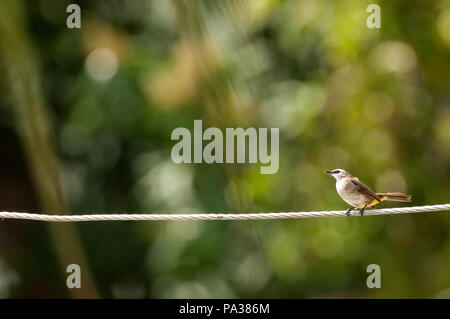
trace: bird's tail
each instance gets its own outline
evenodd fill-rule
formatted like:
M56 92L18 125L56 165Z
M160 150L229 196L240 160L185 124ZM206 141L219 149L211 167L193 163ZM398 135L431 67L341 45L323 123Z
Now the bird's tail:
M409 195L397 192L392 192L394 193L377 193L377 194L380 198L381 201L387 200L392 201L406 202L410 202L411 200L411 195Z

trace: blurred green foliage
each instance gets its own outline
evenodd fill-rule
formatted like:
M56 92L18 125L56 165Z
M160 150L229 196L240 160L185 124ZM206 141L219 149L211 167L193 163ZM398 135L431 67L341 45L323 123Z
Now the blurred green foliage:
M377 191L399 191L413 194L413 205L449 203L450 183L450 1L380 1L382 29L366 28L366 7L373 1L263 0L198 1L122 0L77 1L82 11L82 29L66 28L66 6L73 1L39 0L0 4L4 14L12 10L23 17L13 26L0 23L0 34L13 34L16 42L30 43L29 58L37 61L37 68L27 68L26 76L35 79L47 110L46 114L64 198L73 213L112 212L239 212L332 210L348 208L335 192L334 180L324 173L325 169L344 168ZM76 224L97 289L102 297L200 298L257 297L283 298L319 297L450 297L450 218L445 212L414 215L246 222L103 222ZM206 127L280 127L280 169L276 175L260 175L259 165L229 164L174 164L170 158L172 130L178 127L193 128L193 119L202 119ZM52 243L59 237L50 237L44 223L6 220L0 224L0 297L69 297ZM23 95L12 89L11 64L1 62L0 91L0 210L43 211L39 187L27 171L45 152L30 156L21 149L20 113L13 113ZM373 263L381 265L382 289L366 288L366 266ZM18 55L2 38L3 62Z

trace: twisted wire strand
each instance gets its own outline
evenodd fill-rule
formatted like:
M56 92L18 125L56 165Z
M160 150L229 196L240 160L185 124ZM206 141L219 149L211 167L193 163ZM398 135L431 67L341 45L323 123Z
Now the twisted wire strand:
M248 213L196 214L172 214L168 213L162 214L94 214L72 215L56 215L29 213L13 212L8 212L4 211L0 213L0 219L17 219L52 222L74 222L97 221L142 221L140 220L155 221L198 220L264 220L279 219L302 218L337 217L346 216L346 211L286 212ZM372 210L366 210L364 214L368 216L378 215L401 214L443 211L450 211L450 204L442 204L440 205L434 205L394 208L388 208ZM359 215L359 212L352 212L352 215Z

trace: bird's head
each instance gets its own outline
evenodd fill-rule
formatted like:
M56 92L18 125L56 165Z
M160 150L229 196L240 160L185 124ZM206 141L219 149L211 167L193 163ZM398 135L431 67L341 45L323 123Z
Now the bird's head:
M343 178L348 177L352 177L349 173L342 169L336 169L332 170L328 170L325 172L331 175L338 181Z

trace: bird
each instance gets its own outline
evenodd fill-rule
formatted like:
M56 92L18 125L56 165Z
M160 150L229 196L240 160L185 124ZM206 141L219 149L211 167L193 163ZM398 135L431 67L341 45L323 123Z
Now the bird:
M363 183L356 177L354 177L346 171L342 169L336 169L332 170L328 170L325 172L331 175L336 179L336 188L339 195L343 200L351 206L345 213L348 217L353 209L360 209L360 215L362 216L366 207L371 207L381 203L386 200L390 201L409 202L411 201L411 195L409 195L397 192L387 193L376 193Z

